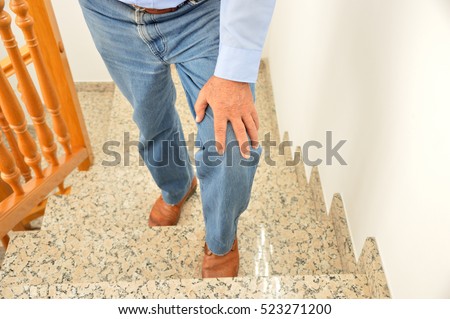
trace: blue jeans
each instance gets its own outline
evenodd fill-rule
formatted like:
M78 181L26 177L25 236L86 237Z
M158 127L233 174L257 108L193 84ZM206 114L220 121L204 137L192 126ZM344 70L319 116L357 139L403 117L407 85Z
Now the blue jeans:
M158 15L150 14L115 0L79 0L84 16L96 45L114 81L133 107L133 118L140 131L140 154L162 192L164 201L170 204L177 204L184 196L190 187L194 174L189 158L179 117L175 108L176 94L169 65L175 65L186 94L191 113L195 116L194 105L200 90L214 73L219 47L219 30L220 0L205 0L187 2L174 12ZM214 119L212 110L208 107L205 119L198 124L197 145L199 149L195 156L202 197L203 214L206 228L206 241L213 254L222 255L229 252L236 235L239 217L248 206L254 177L262 148L252 151L250 159L246 160L241 156L231 124L227 130L227 147L223 156L218 155L214 146Z

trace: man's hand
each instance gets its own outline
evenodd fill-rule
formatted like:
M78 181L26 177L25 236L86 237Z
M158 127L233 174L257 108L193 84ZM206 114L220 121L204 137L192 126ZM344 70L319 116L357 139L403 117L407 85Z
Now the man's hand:
M223 155L226 141L226 132L228 120L230 122L240 146L241 153L245 158L249 158L250 152L248 142L247 133L250 138L252 146L258 148L258 138L259 120L253 100L252 92L248 83L236 82L212 76L202 89L199 94L195 107L197 124L204 119L206 109L208 105L212 108L214 116L214 125L216 145L218 153Z

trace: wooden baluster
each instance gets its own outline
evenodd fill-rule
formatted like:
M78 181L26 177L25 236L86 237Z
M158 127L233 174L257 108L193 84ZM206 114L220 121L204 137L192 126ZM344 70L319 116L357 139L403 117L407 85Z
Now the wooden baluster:
M9 145L15 161L22 175L26 181L31 180L31 171L29 166L25 163L24 158L19 149L17 142L13 133L10 128L10 127L3 114L1 108L0 104L0 128L3 132Z
M25 193L20 182L20 171L16 166L13 158L3 143L3 137L4 136L0 135L0 167L1 177L12 189L16 195L21 195Z
M0 68L0 105L2 105L2 110L5 117L10 126L16 134L19 148L25 159L26 164L32 168L36 178L43 178L43 173L41 167L41 157L37 150L37 146L31 135L27 130L27 125L23 111L17 98L1 67Z
M84 118L69 65L67 56L58 26L52 4L52 0L33 0L32 4L29 8L30 14L35 20L34 29L40 44L43 58L52 79L58 84L55 88L58 97L61 104L61 112L68 128L71 140L71 146L73 150L82 148L87 150L88 156L83 163L79 165L79 169L83 171L88 170L93 163L93 156L92 149Z
M45 115L42 103L35 87L25 65L13 33L11 29L11 16L4 9L5 0L0 0L0 34L4 44L12 63L19 83L22 89L22 98L35 127L42 150L45 157L50 164L56 166L59 164L56 154L56 145L54 141L53 135L45 120Z
M30 51L39 81L43 97L48 110L52 117L55 132L59 141L63 147L66 154L69 155L72 153L70 143L70 138L68 132L67 126L61 115L60 108L60 104L55 90L52 83L47 67L45 66L41 51L39 47L38 41L34 31L34 22L32 18L28 13L28 5L26 1L22 0L10 0L10 7L15 14L16 12L16 24L21 28Z

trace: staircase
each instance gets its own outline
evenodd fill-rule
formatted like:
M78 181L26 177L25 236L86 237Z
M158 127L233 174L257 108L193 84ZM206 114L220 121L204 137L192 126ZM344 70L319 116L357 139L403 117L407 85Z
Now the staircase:
M49 197L41 230L11 233L9 246L0 270L0 296L4 298L292 298L366 298L379 297L373 288L375 277L366 272L367 267L350 267L342 247L342 238L336 235L336 222L325 212L317 192L320 182L318 178L308 184L302 166L288 166L284 164L290 153L271 155L278 165L270 166L262 159L255 179L252 198L248 209L240 218L238 234L241 259L239 278L201 279L201 267L204 239L204 229L199 190L185 204L179 224L174 227L148 228L147 223L149 210L159 193L146 168L140 163L136 145L123 151L124 132L128 132L132 141L138 141L138 133L131 117L131 107L118 90L111 87L101 91L89 86L78 90L93 145L96 162L89 172L74 172L66 182L73 187L70 195ZM280 140L268 71L263 63L257 89L257 105L260 116L262 140L265 133L270 132L272 139ZM186 137L197 131L177 76L173 73L179 95L177 108L183 123ZM102 161L111 161L112 157L102 151L103 142L113 140L122 142L115 150L123 156L127 155L131 162L110 167L102 165Z

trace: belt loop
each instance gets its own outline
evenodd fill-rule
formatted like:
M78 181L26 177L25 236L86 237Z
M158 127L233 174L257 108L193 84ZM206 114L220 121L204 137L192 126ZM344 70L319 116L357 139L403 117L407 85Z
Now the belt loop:
M143 23L143 16L144 8L139 7L135 5L132 6L135 8L134 16L135 14L135 23L138 24L138 25Z

